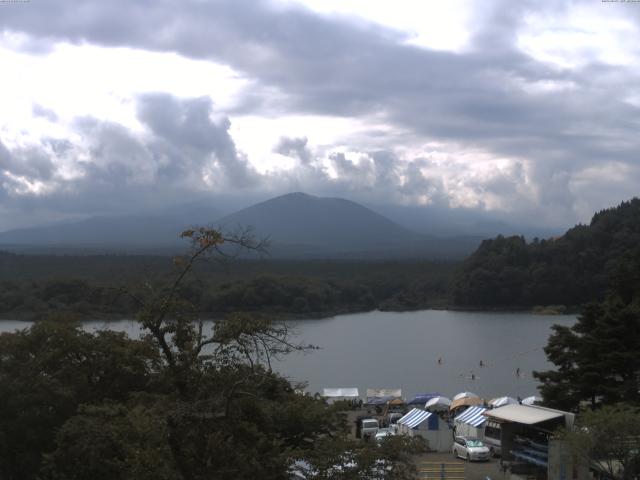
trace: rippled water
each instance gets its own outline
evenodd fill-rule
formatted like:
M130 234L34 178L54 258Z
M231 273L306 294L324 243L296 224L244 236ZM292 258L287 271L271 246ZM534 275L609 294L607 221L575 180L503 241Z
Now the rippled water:
M325 387L358 387L362 396L367 388L402 388L407 399L419 392L438 392L450 397L461 390L469 390L487 398L505 395L523 397L537 393L532 371L550 368L542 349L546 344L553 324L572 325L575 321L575 316L545 316L522 313L464 312L427 310L415 312L373 312L345 315L319 320L307 320L295 322L298 342L315 344L321 348L306 354L292 354L278 362L273 368L295 381L307 381L311 392L320 391ZM87 322L86 329L109 328L136 336L140 333L136 322L123 320L115 322ZM27 326L24 322L0 321L0 331L10 331ZM518 368L521 376L515 375ZM480 368L481 359L485 366Z

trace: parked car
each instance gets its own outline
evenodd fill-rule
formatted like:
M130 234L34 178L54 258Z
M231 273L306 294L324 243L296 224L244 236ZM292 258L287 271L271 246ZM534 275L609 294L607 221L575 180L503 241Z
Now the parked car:
M459 457L469 461L475 460L479 461L490 460L490 450L483 442L475 438L463 437L455 437L454 443L452 449L454 457Z
M387 436L391 436L395 435L395 432L390 428L382 428L378 430L378 431L375 435L375 440L378 445L382 443Z
M379 422L375 419L368 418L361 420L361 433L363 438L367 438L375 436L379 429Z

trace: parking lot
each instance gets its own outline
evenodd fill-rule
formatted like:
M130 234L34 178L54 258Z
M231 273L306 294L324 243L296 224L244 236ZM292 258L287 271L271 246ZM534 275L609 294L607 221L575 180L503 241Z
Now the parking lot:
M451 453L426 453L416 457L416 464L418 468L418 479L425 479L470 480L485 480L488 478L492 480L502 480L506 478L499 465L499 459L492 459L488 462L466 462L460 459L454 459Z

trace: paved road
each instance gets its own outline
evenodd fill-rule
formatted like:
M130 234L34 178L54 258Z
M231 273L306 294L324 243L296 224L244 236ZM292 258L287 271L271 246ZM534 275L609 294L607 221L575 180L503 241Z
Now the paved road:
M466 462L459 459L454 459L451 453L427 453L417 457L416 462L419 472L418 478L423 479L442 479L442 464L444 464L447 473L444 478L448 480L486 480L488 476L492 480L503 480L507 477L500 471L498 460L493 459L488 462Z

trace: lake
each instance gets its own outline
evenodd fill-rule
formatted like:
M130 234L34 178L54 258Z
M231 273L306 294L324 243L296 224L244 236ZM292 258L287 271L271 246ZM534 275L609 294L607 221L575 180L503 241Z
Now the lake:
M367 388L402 388L404 396L409 399L419 392L438 392L450 397L460 391L468 390L487 398L506 395L525 397L537 393L537 383L530 372L550 368L543 351L553 324L572 325L576 316L547 316L522 313L469 312L426 310L413 312L371 312L336 316L332 318L294 322L298 342L321 347L306 354L295 353L276 363L273 367L293 381L307 381L309 392L321 391L325 387L358 387L363 397ZM138 336L139 331L136 323L126 320L112 322L86 322L88 330L106 327ZM25 322L0 321L0 331L10 331L28 326ZM515 375L518 368L521 376Z

